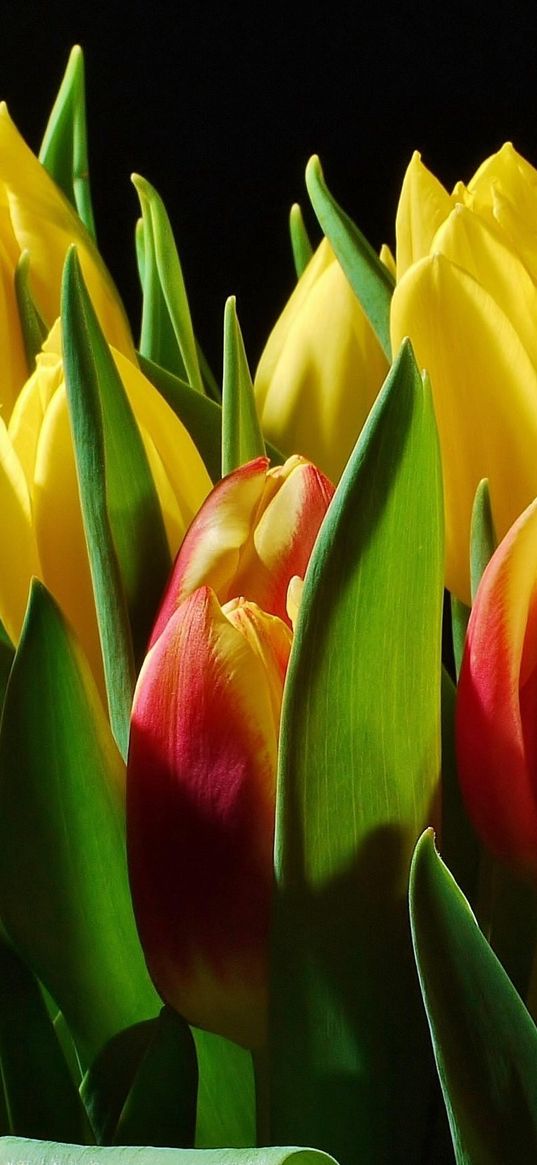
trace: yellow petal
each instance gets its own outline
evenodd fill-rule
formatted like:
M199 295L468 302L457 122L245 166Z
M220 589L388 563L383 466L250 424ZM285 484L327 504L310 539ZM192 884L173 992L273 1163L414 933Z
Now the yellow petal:
M212 483L201 457L186 428L154 387L136 366L119 352L113 351L114 358L133 411L141 431L162 508L171 554L175 554L187 528L211 489Z
M41 576L31 518L30 501L24 474L12 445L4 422L0 418L0 544L2 548L2 569L0 583L0 618L12 640L16 642L19 635L26 607L29 585L32 575Z
M59 312L61 278L66 252L70 244L76 243L85 280L98 316L108 341L134 359L134 348L127 320L115 287L91 239L75 211L23 140L10 118L5 103L0 103L0 184L3 188L2 202L8 206L11 224L20 252L26 249L30 252L30 280L37 304L48 323L52 324Z
M397 278L400 279L411 265L428 254L434 235L441 224L448 216L452 208L451 198L443 186L423 164L419 153L415 151L405 174L401 191L396 218L396 252Z
M458 204L440 228L434 238L433 249L464 269L490 293L500 308L512 321L536 369L537 365L537 288L517 254L508 246L505 236L494 223L490 223L466 207Z
M39 437L36 455L33 491L33 504L35 531L42 567L43 579L76 631L81 642L104 700L105 689L100 645L88 557L79 500L78 486L65 389L62 384L56 391L46 410Z
M3 239L0 234L0 346L2 354L2 375L0 389L0 404L3 420L8 420L18 393L27 378L28 370L14 286L14 271Z
M268 439L283 450L301 454L312 461L335 482L339 479L355 442L387 372L387 363L379 344L339 264L328 247L321 244L290 299L268 341L256 372L255 389L263 430Z
M466 273L439 254L425 259L410 269L397 287L392 302L392 340L395 352L404 336L411 336L420 366L428 369L431 379L443 461L446 522L446 584L460 598L469 603L469 535L472 504L479 479L489 477L493 515L500 538L537 492L537 373L512 324L489 294Z
M514 148L511 143L506 143L496 154L485 160L468 185L473 207L485 217L492 217L505 233L510 244L517 252L529 271L533 279L537 281L537 172Z
M396 274L396 264L395 259L390 248L387 244L383 243L380 250L379 255L381 261L393 277L395 280Z
M19 393L9 423L9 434L22 466L29 488L32 488L39 435L42 423L49 404L56 390L63 382L63 369L61 357L49 351L43 351L37 357L35 370Z

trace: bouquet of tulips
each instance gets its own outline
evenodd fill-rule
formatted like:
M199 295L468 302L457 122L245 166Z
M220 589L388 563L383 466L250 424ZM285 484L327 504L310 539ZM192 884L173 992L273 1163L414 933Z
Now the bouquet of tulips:
M37 159L0 106L0 700L0 1165L443 1165L523 1165L537 1158L537 173L509 144L483 163L470 182L448 193L415 154L405 175L397 214L395 259L386 246L378 256L330 193L317 157L306 168L307 191L324 237L314 251L297 204L289 222L298 283L267 341L253 382L233 298L225 305L222 384L217 383L197 342L170 219L156 190L142 177L133 178L142 209L135 236L143 308L137 345L96 243L88 174L82 55L73 50Z

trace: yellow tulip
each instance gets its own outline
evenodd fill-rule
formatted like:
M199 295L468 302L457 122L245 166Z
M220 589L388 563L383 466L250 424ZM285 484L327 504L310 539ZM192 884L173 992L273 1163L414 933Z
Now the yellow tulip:
M7 548L0 585L0 618L15 641L19 635L31 574L35 574L46 583L76 630L103 692L102 662L89 566L80 507L62 363L60 328L57 322L37 359L36 369L18 396L8 428L0 429L0 533ZM186 529L212 487L207 471L186 429L136 365L115 349L111 349L131 406L138 422L160 502L171 556L176 554Z
M328 242L324 239L308 264L271 334L260 360L255 379L255 392L263 430L268 439L285 451L299 453L315 463L333 482L339 479L358 435L388 370L387 362L379 343Z
M43 318L50 328L59 313L61 277L66 253L71 243L76 243L84 277L103 330L109 342L126 355L134 359L133 342L125 313L111 278L91 238L71 205L23 140L10 117L5 103L0 103L0 338L3 376L0 385L0 403L4 420L8 419L17 396L28 374L14 286L14 273L21 255L26 251L29 255L31 292Z
M493 517L500 538L537 493L537 234L537 173L509 144L483 163L467 187L459 182L450 195L414 154L405 176L397 216L397 284L392 301L391 332L394 352L406 335L412 340L418 362L430 373L443 460L446 527L446 584L457 597L470 603L469 550L471 511L477 485L484 476L489 479Z

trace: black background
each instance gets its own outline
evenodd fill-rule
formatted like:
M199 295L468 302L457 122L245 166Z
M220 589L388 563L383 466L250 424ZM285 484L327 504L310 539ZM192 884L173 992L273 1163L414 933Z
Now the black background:
M138 325L139 300L132 239L138 203L128 177L134 169L150 180L164 197L175 229L198 333L216 369L220 370L222 309L227 295L235 292L251 365L255 365L266 336L292 286L293 272L287 230L288 209L295 199L308 206L302 175L309 154L319 152L330 188L376 246L393 240L393 223L401 179L413 148L420 149L426 162L448 186L470 176L481 159L508 139L537 164L537 6L500 10L484 3L448 4L315 4L307 8L232 4L191 6L143 3L71 6L12 1L2 4L3 28L0 49L0 92L29 143L37 150L72 43L80 42L85 50L92 186L100 245L124 297L135 331ZM314 233L314 214L307 208L308 225Z

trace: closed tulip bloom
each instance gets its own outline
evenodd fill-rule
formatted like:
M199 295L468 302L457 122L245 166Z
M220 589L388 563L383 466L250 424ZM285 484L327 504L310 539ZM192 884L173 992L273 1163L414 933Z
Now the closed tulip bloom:
M478 832L493 852L508 865L535 881L537 877L537 700L537 504L535 500L518 519L500 544L483 575L471 613L458 690L456 723L458 768L465 802Z
M18 638L32 572L45 582L79 635L95 675L103 691L102 661L88 556L82 520L61 353L60 324L55 325L37 359L36 369L19 395L4 439L6 454L0 466L0 512L9 504L11 535L4 545L17 547L17 553L5 555L4 575L0 582L0 615L13 639ZM117 368L140 429L158 494L171 553L175 554L187 527L212 486L200 456L185 429L157 391L129 359L112 349Z
M311 259L267 341L255 376L255 392L263 430L269 440L282 450L294 450L312 460L335 482L339 479L365 420L388 370L388 364L377 339L328 242L325 238Z
M397 283L392 302L391 329L394 351L406 335L412 340L418 362L430 373L443 462L446 526L446 584L455 595L469 604L469 544L472 503L479 480L488 477L494 521L500 538L537 493L537 333L537 266L532 257L534 223L537 217L537 173L508 145L482 166L467 187L459 182L450 195L414 155L405 177L397 217Z
M51 328L59 312L61 279L66 252L72 243L76 243L84 278L106 337L117 349L134 359L134 347L125 313L111 278L93 242L74 209L20 136L8 113L5 103L0 103L0 341L2 350L3 370L0 400L4 419L9 418L14 402L28 375L14 286L14 273L22 253L27 250L29 257L31 291L43 319Z
M154 629L151 642L155 642L174 610L184 597L201 585L210 585L222 604L239 594L290 624L287 608L287 592L292 576L303 577L316 538L334 491L332 483L313 465L295 454L283 465L270 469L267 458L255 459L226 476L212 491L194 520L180 548Z
M261 1045L265 1037L268 939L273 858L275 780L282 690L293 633L282 621L244 599L236 599L221 607L212 589L202 586L189 595L174 612L143 664L136 689L131 726L127 787L128 857L135 914L150 974L163 998L191 1022L250 1047Z

